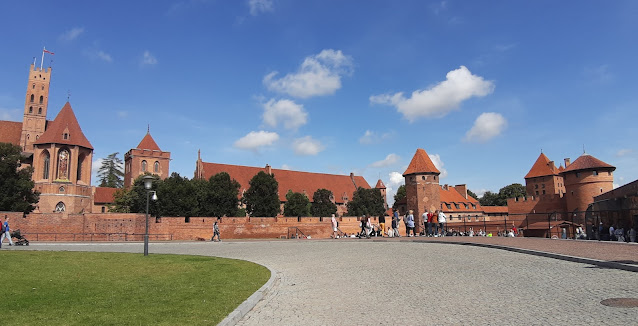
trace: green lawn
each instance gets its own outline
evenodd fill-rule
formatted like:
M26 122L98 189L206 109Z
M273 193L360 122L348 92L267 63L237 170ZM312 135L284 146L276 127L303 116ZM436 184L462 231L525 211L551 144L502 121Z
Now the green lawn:
M14 325L216 325L270 278L270 271L263 266L243 261L211 257L155 254L145 257L140 254L76 252L11 251L3 249L0 253L0 311L0 319Z

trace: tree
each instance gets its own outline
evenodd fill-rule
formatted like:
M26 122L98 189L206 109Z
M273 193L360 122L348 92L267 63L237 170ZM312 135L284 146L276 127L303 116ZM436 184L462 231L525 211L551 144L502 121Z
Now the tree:
M348 210L348 215L353 216L359 216L364 215L377 216L383 214L385 210L383 197L379 189L365 189L360 187L354 192L353 199L347 204Z
M407 194L405 185L401 185L397 190L396 194L394 196L394 201L393 208L397 208L397 202L407 197Z
M280 202L278 192L278 183L273 175L261 171L249 181L250 186L244 195L243 199L250 216L265 217L274 217L280 213Z
M123 163L121 159L116 156L120 153L118 151L107 156L102 162L101 166L98 171L98 176L100 179L100 187L106 187L119 188L123 187L123 180L124 174L123 167Z
M498 201L498 194L494 193L490 191L486 191L483 195L479 200L479 203L483 206L496 206Z
M469 196L477 200L479 200L479 198L475 193L468 189L467 192L468 196Z
M198 215L197 212L197 198L193 195L195 191L193 184L188 178L180 176L177 172L173 172L170 177L158 183L156 190L159 198L158 203L158 212L160 216L182 216L189 217Z
M230 178L229 174L225 172L221 172L209 178L207 196L204 204L206 215L204 216L213 216L217 217L228 216L236 216L238 212L238 196L240 185L236 180Z
M32 212L35 208L34 204L39 203L39 192L34 191L34 183L31 178L33 171L33 167L20 168L19 162L24 158L21 154L21 147L8 143L0 143L0 211L10 211L28 213Z
M309 200L306 195L298 192L293 192L289 190L286 196L286 202L284 205L284 216L310 216L310 209L311 205Z
M482 206L507 206L507 198L523 197L526 195L526 191L525 187L518 183L515 183L504 187L500 189L498 193L493 193L489 191L485 192L483 196L478 200Z
M313 201L311 205L312 215L319 217L325 217L330 216L337 213L337 207L332 199L334 196L331 190L325 189L318 189L313 195Z
M150 174L147 173L136 178L131 188L127 189L123 189L115 192L114 197L114 206L112 211L115 212L146 213L147 191L144 186L143 177ZM152 185L152 190L158 191L157 195L160 199L157 201L149 200L149 214L153 216L160 216L160 210L159 203L165 199L158 190L162 182L157 175L151 175L154 179Z

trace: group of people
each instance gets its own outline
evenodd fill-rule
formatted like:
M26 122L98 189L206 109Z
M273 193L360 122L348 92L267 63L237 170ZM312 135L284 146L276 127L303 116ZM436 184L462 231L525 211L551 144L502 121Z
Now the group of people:
M14 245L11 237L9 223L9 219L7 215L5 215L4 220L4 221L1 225L0 247L1 248L5 238L7 238L10 246Z

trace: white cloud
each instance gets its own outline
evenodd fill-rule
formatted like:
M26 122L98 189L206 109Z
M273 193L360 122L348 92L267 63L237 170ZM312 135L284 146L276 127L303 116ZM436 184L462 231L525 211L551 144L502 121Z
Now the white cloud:
M483 189L475 190L477 191L473 190L472 190L477 196L477 197L481 198L485 193L486 191L487 193L488 189L481 188Z
M275 132L259 131L252 131L245 136L237 140L233 145L237 148L251 150L256 150L264 146L270 146L279 139L279 135Z
M443 117L450 112L458 108L462 102L472 97L483 97L493 92L494 88L493 82L484 80L483 77L472 74L465 66L461 66L460 68L447 73L446 80L439 83L427 89L414 91L410 98L406 98L402 92L391 94L374 95L369 98L371 103L392 105L396 107L399 112L403 114L405 118L412 122L422 117L431 118Z
M109 63L113 61L113 59L110 54L107 53L101 50L95 49L88 49L83 52L83 53L90 58L94 60L98 59Z
M441 159L439 154L428 154L428 155L432 162L435 166L440 172L440 174L439 178L445 178L448 174L447 170L444 168L444 164L442 160Z
M287 164L282 164L281 169L284 170L290 170L293 168Z
M263 105L264 109L263 122L272 127L277 127L278 123L282 123L286 129L295 129L307 123L307 114L304 109L303 105L297 104L293 100L284 99L276 101L273 98Z
M273 1L271 0L248 0L248 4L250 11L251 16L256 16L262 13L270 12L274 11Z
M621 157L634 153L634 150L632 149L620 149L616 154L617 157Z
M380 135L376 132L368 130L366 130L363 136L359 138L359 142L362 144L376 144L380 143L384 140L388 139L392 136L392 132L384 133Z
M93 185L99 185L100 181L98 177L98 173L104 159L102 158L97 158L93 160L91 172L92 182Z
M339 50L326 49L322 51L317 55L306 57L304 61L297 72L289 74L279 79L275 79L277 72L272 72L266 75L263 80L264 84L269 90L287 94L294 97L301 98L308 98L314 96L328 95L333 94L336 90L341 88L341 76L351 74L352 68L352 61L351 57L345 55Z
M22 111L19 109L12 109L0 108L0 120L13 121L21 121L22 119Z
M305 156L312 155L316 155L324 149L324 147L319 141L314 139L310 136L300 138L296 139L293 143L293 148L296 154Z
M473 142L483 143L501 134L507 126L507 121L500 113L488 112L486 113L482 113L475 121L473 126L466 134L464 141Z
M401 184L403 184L405 180L402 174L398 172L394 171L389 173L389 185L394 188L398 188Z
M60 35L59 38L60 40L69 42L74 40L85 31L83 27L75 27Z
M148 50L145 50L142 57L141 64L142 65L154 65L158 63L158 61L155 56L151 54Z
M370 167L380 168L381 167L387 167L397 163L399 161L400 157L394 153L390 153L392 154L387 155L385 159L379 161L373 162L375 163L370 164Z

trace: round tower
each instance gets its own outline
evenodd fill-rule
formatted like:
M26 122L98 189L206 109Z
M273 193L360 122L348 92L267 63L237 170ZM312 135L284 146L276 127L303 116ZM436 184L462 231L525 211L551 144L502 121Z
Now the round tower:
M613 189L613 172L616 168L588 154L583 154L572 163L566 166L564 170L560 173L563 177L565 185L566 208L568 212L584 212L593 201L594 197ZM566 159L566 164L570 161Z
M403 175L405 179L407 210L414 210L413 214L415 219L416 232L420 232L423 226L423 222L421 216L424 212L437 210L441 208L439 178L440 172L435 166L424 149L417 149L417 150L410 163Z

